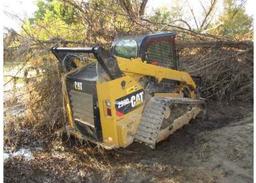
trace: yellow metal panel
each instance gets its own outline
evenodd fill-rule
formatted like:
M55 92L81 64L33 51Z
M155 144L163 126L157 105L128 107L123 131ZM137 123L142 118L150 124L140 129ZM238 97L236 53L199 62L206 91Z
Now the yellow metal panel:
M133 138L135 135L137 131L138 125L139 125L143 109L143 106L136 108L135 110L127 114L124 118L120 118L118 121L117 128L118 128L119 144L120 147L125 147L132 143L133 142Z
M68 123L71 127L75 127L74 126L72 118L72 115L70 107L70 106L67 102L66 106L68 118Z
M98 102L100 113L100 117L102 129L103 141L106 145L112 145L116 147L125 146L131 142L127 138L128 133L127 129L127 125L131 125L131 129L137 128L135 126L139 123L140 119L141 112L138 110L140 109L142 110L143 105L128 113L121 117L116 115L115 103L116 99L123 97L134 91L142 89L139 83L133 78L129 76L126 76L113 80L100 83L101 82L97 82L97 88ZM106 111L107 106L106 105L106 100L109 100L111 104L111 108L112 116L107 116ZM126 82L125 87L122 87L121 82ZM136 119L131 119L131 116L136 116Z

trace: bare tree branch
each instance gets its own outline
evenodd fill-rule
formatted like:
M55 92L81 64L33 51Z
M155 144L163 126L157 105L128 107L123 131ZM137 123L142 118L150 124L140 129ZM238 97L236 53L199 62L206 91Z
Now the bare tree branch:
M204 11L205 14L207 14L207 11L201 0L199 0L199 2Z
M194 12L189 3L188 0L186 0L189 8L192 15L197 28L198 30L199 28L199 26L196 18Z
M209 8L200 26L200 30L202 30L207 21L208 18L214 9L217 2L217 0L211 0L211 3Z
M148 0L142 0L142 2L140 6L139 13L139 15L140 17L144 15L146 5L147 5Z
M181 22L185 24L186 26L187 24L188 30L192 30L192 29L188 22L182 19L180 19L172 21L172 23L179 22Z

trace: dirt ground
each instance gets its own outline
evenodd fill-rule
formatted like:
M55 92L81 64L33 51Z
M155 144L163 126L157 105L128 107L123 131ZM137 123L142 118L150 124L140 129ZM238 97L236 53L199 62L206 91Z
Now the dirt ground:
M212 182L231 183L248 183L253 182L253 109L252 104L248 103L219 104L215 103L211 103L208 107L208 112L209 116L207 120L194 120L189 124L158 145L156 150L152 150L145 146L137 143L133 144L126 149L121 149L109 151L100 149L90 144L80 145L68 142L64 142L57 140L49 143L48 147L40 150L32 150L34 159L28 160L23 157L18 156L5 160L4 167L4 181L7 182L111 182L156 182L181 183L185 182L202 183Z

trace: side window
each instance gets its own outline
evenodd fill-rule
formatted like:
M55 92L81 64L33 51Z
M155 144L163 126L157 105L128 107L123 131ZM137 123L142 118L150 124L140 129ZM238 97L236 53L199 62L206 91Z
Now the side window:
M136 58L137 56L137 42L135 40L129 39L125 39L127 40L121 40L115 45L114 49L114 53L117 57L118 56L126 58Z
M173 51L173 45L171 41L172 40L154 40L149 43L146 51L147 55L146 53L147 57L146 60L150 63L163 66L165 67L174 68L176 67L176 64Z

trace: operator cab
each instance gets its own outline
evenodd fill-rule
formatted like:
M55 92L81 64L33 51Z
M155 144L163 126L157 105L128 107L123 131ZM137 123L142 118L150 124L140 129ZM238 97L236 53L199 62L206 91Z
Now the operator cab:
M167 33L161 33L151 34L136 36L128 36L119 38L115 40L112 45L111 51L115 56L127 58L131 59L140 57L141 59L146 61L151 64L158 65L165 67L174 69L178 69L178 61L176 53L175 42L175 38L176 34L171 32Z

